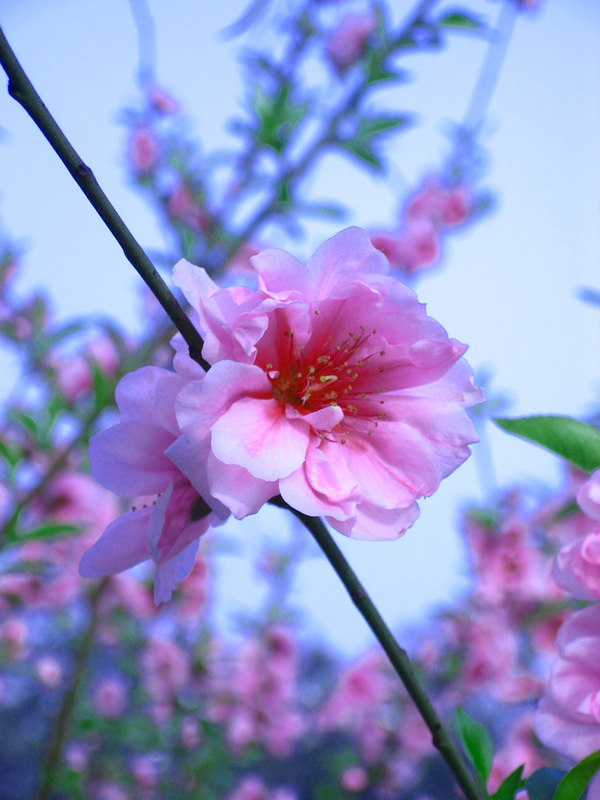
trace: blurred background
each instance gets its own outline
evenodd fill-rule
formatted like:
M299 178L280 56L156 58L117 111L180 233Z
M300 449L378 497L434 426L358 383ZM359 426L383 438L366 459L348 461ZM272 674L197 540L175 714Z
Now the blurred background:
M542 0L534 9L505 14L504 30L512 32L478 139L483 160L478 187L490 208L446 237L438 265L408 277L428 311L455 338L470 345L467 358L504 415L563 414L586 420L596 412L599 390L600 315L597 304L582 299L582 290L600 290L600 158L597 139L600 128L600 5L592 0ZM275 53L280 45L268 13L260 14L243 36L232 36L230 26L244 14L245 2L210 3L116 0L82 3L77 0L3 0L0 25L42 98L142 246L152 253L174 250L169 233L131 176L131 109L140 105L140 65L153 65L155 83L177 100L185 117L185 134L204 158L221 157L239 143L228 121L246 104L247 74L239 61L247 46ZM18 241L23 253L17 287L22 295L41 290L48 295L55 325L76 317L111 317L126 336L136 337L154 316L140 279L27 114L4 92L0 94L0 217L4 231ZM383 142L384 171L369 174L360 162L337 152L323 154L301 179L302 194L314 201L330 200L344 203L349 211L343 222L323 217L304 218L301 230L271 222L254 237L260 246L281 247L305 261L324 239L350 224L378 231L397 228L405 201L429 175L440 173L452 154L454 129L464 121L490 44L486 35L455 31L437 48L403 55L404 83L373 92L368 108L415 115L412 128ZM399 542L370 544L334 536L391 627L420 627L431 611L467 591L471 573L464 540L458 531L462 508L517 485L558 490L565 478L557 458L505 434L481 418L481 444L473 448L473 457L424 502L417 524ZM239 617L261 607L270 588L254 564L269 542L275 549L309 535L279 510L268 506L255 517L231 523L209 534L223 543L211 580L210 620L217 630L239 635ZM370 646L373 639L315 546L307 541L290 590L292 604L302 616L304 636L351 658ZM29 390L17 349L0 349L0 396L8 401ZM307 85L336 87L338 77L328 64L307 68ZM468 7L490 26L495 25L503 3L473 0ZM365 3L326 3L332 26L351 10L364 11ZM412 4L394 1L388 10L395 26L408 15ZM281 16L295 4L281 3ZM457 5L440 3L449 14Z

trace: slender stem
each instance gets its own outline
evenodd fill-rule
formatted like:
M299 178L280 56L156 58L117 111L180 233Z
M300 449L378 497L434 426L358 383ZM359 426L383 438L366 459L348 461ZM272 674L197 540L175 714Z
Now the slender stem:
M364 588L320 518L307 516L290 507L280 498L274 498L271 503L289 509L308 528L344 585L355 605L381 645L430 731L432 735L432 742L441 754L468 800L483 800L471 775L419 680L407 654L398 644Z
M59 766L67 737L80 683L88 662L89 655L93 644L98 620L98 607L102 594L109 580L105 578L90 591L90 605L91 619L78 644L76 652L71 682L64 694L62 704L54 726L51 739L41 771L41 783L34 800L49 800L52 790L55 770Z
M275 182L272 194L250 219L241 231L236 234L223 254L223 263L227 262L244 242L262 225L277 208L280 187L286 184L290 187L300 179L322 149L337 142L339 126L345 119L356 111L359 103L371 86L365 82L361 82L349 94L334 113L328 123L295 163L285 167ZM413 28L423 22L428 12L439 0L421 0L411 12L395 36L390 37L388 42L382 49L380 54L382 61L392 53L409 34Z
M78 155L44 104L25 73L0 28L0 61L9 78L8 92L26 111L41 131L122 248L125 255L149 287L184 338L189 347L190 356L207 371L210 365L201 356L203 342L198 332L139 244L129 230L98 184L91 170Z
M504 60L518 11L517 3L504 2L499 12L496 28L492 33L492 38L485 55L484 61L468 105L462 128L472 134L480 128L485 116L499 77L501 67Z

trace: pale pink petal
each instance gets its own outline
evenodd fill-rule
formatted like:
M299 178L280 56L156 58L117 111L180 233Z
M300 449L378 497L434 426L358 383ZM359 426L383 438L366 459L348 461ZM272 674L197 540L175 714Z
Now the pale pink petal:
M302 414L294 407L287 405L285 409L286 417L291 420L297 419L301 419L306 423L308 423L315 432L330 431L341 422L344 416L343 412L339 406L329 406L320 410L306 414Z
M277 481L266 481L255 477L242 467L224 464L211 453L208 458L206 469L208 477L210 493L228 509L236 519L241 519L248 515L256 513L264 503L279 493Z
M300 466L304 459L309 440L309 426L299 420L287 420L282 405L274 399L256 399L248 397L235 402L212 426L212 449L215 456L225 464L233 464L244 467L254 476L263 480L270 481L285 477Z
M386 275L389 270L388 262L384 255L373 247L368 235L364 230L354 227L350 227L333 236L321 245L307 263L307 268L312 276L314 288L314 299L327 298L353 279L364 281L366 275Z
M203 440L195 440L191 442L184 436L179 437L167 450L166 454L189 481L198 493L211 508L220 520L225 520L229 515L229 509L212 495L208 478L207 461L211 453L210 432L208 432Z
M121 515L108 526L95 544L83 554L78 570L83 578L91 578L114 574L122 571L150 558L147 542L147 534L150 516L152 509L150 507Z
M383 541L396 539L404 534L407 529L411 527L419 516L419 509L417 503L412 501L407 508L384 509L370 503L364 502L356 506L355 521L350 533L346 534L355 539L369 541L379 540ZM328 518L328 522L337 529L337 521Z
M582 485L577 495L577 502L584 513L593 519L600 521L600 468L592 473L589 480Z
M351 519L355 511L356 503L348 496L335 500L335 496L330 500L328 496L317 491L307 477L307 465L305 464L289 476L279 481L279 490L283 499L293 508L309 516L325 516L339 521ZM320 486L327 489L327 478L329 478L329 486L333 487L337 494L341 495L339 485L334 474L330 470L328 475L321 478Z
M216 420L237 400L246 396L272 398L271 385L264 371L255 366L228 361L222 361L213 366L202 381L190 383L179 393L176 404L176 412L179 425L190 441L203 440Z
M199 544L199 539L195 538L188 546L172 558L162 563L158 564L156 568L155 579L154 598L157 605L161 603L169 601L176 586L188 576L193 568Z
M259 274L258 281L258 289L277 296L281 300L294 299L304 299L311 290L311 274L302 263L285 251L274 249L266 249L249 259Z
M155 397L157 384L166 375L170 374L167 370L158 367L146 366L124 376L120 381L115 390L115 399L120 411L121 421L144 419L154 422Z
M143 419L123 422L92 437L89 446L89 455L92 474L104 486L117 494L126 497L133 497L146 494L157 494L166 487L174 470L172 462L163 454L173 441L173 435L157 424Z
M533 726L536 734L543 744L575 760L580 760L600 748L600 725L592 725L574 721L571 716L558 706L548 693L542 697L533 716Z

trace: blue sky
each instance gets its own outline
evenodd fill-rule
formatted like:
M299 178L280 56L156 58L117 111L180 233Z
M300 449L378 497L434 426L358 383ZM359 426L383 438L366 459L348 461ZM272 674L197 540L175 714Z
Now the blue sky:
M485 138L491 157L486 183L498 196L496 213L449 240L444 268L423 278L417 287L420 299L454 337L470 345L468 359L475 369L487 364L495 373L495 386L511 394L510 416L559 412L584 419L599 396L600 312L577 299L578 286L600 287L600 160L597 135L600 130L600 5L593 0L542 0L540 12L519 18L487 120ZM162 244L162 236L147 208L124 181L123 128L117 124L117 110L136 98L137 38L127 0L82 3L78 0L3 0L0 23L39 92L140 242L148 248ZM139 279L74 183L24 111L2 91L0 99L0 216L6 229L28 247L20 285L25 289L43 285L51 295L57 318L108 311L134 331L140 314ZM306 183L313 197L328 197L335 186L353 211L348 222L366 227L392 224L405 188L440 163L448 145L444 130L463 116L485 45L477 39L456 35L442 54L412 57L407 61L413 80L391 97L394 105L419 112L421 123L390 150L390 175L374 180L342 158L325 159ZM444 483L438 493L422 505L422 518L401 541L390 544L355 543L336 537L390 623L417 622L424 609L448 599L465 583L464 553L456 529L458 503L482 498L474 457ZM236 18L245 3L149 2L157 27L158 81L182 101L207 152L226 142L225 122L239 106L243 91L235 58L240 44L223 41L218 32ZM314 558L301 568L297 597L316 629L348 652L355 652L369 638L326 563ZM520 480L560 482L559 464L551 456L495 430L488 431L499 484L506 487ZM260 596L260 583L243 558L228 558L221 574L218 615ZM292 243L276 235L269 244L286 247L304 260L336 225L314 222L305 241ZM257 520L248 520L230 532L243 549L256 536ZM14 385L17 373L15 359L0 353L4 394ZM279 511L271 509L257 523L275 538L283 522ZM489 19L497 15L498 3L482 0L476 5ZM411 4L398 2L393 4L398 20ZM267 42L269 32L259 27L256 40Z

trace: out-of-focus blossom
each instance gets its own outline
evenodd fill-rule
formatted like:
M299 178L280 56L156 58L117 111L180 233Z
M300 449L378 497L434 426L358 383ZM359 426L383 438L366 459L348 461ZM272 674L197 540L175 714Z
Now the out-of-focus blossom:
M141 176L150 174L154 169L156 165L158 156L159 148L158 142L154 133L148 126L142 125L133 131L129 144L129 159L134 172Z
M418 514L417 499L432 494L442 480L469 456L468 444L478 440L465 408L483 400L482 392L474 387L472 372L462 357L467 347L449 338L443 328L427 315L412 290L387 275L388 263L361 229L348 228L323 244L305 266L284 251L265 250L251 260L259 275L257 292L244 287L218 288L204 271L182 260L174 269L174 279L197 313L199 326L205 340L203 355L213 366L203 380L189 383L177 396L177 415L183 434L167 454L197 488L208 478L209 492L239 518L256 512L266 500L280 493L293 508L312 516L322 515L341 533L363 539L394 539L412 525Z
M27 652L25 645L28 634L28 627L25 620L14 617L9 617L0 624L0 646L3 646L9 658L15 660L24 658Z
M54 656L46 655L38 658L35 665L36 673L41 682L48 688L55 688L60 682L63 675L63 671L59 661Z
M139 786L147 789L152 788L157 785L159 778L159 770L155 759L153 759L151 755L146 754L137 756L132 759L130 767L132 776Z
M199 721L195 716L190 715L186 715L181 718L179 736L180 742L183 748L189 750L193 750L200 746L202 739L202 733Z
M392 682L383 656L376 652L370 652L343 673L333 694L322 708L319 717L320 724L326 729L338 727L356 727L359 722L372 715L374 710L378 708L389 699L392 688Z
M548 692L543 696L534 715L533 723L536 734L545 745L571 758L579 760L600 748L600 605L596 604L573 614L560 629L557 641L559 656L552 667Z
M345 769L340 776L340 784L343 789L350 792L359 792L364 790L368 784L368 777L366 771L361 767L353 766Z
M589 479L580 488L577 494L577 503L585 514L596 521L600 521L600 469L593 472Z
M92 693L92 703L97 714L104 717L111 718L119 717L124 713L127 706L129 693L126 685L122 679L118 678L105 678L97 683Z
M432 266L440 260L442 241L448 230L464 223L471 215L474 205L472 194L466 186L461 184L446 186L438 177L429 177L423 184L409 199L404 207L401 225L397 231L371 233L371 240L374 246L385 254L391 266L405 274L412 274Z
M141 659L144 685L154 704L161 705L171 704L179 691L188 683L190 676L190 664L186 653L178 644L165 638L150 637Z
M600 526L595 531L562 548L555 560L552 574L555 581L575 599L589 601L600 601Z
M100 538L83 556L80 563L80 572L83 577L97 577L122 571L151 557L156 564L155 585L155 600L157 604L169 600L175 586L189 574L193 566L200 537L217 518L211 511L211 507L164 453L180 433L175 417L174 402L176 395L188 381L203 377L203 370L181 352L175 361L181 371L175 373L156 367L145 367L124 377L117 388L116 398L121 414L121 423L92 437L89 450L92 473L99 482L116 493L129 496L152 495L156 500L122 515L109 525Z
M369 12L361 15L353 14L346 15L337 28L329 37L326 46L327 55L338 71L342 72L358 60L364 50L367 39L377 26L377 19L374 9L370 8Z
M537 769L547 765L536 745L530 716L528 715L511 727L508 738L500 750L495 754L491 773L488 782L487 788L490 793L494 793L505 778L521 765L525 765L524 778Z
M169 196L167 205L170 217L174 220L183 222L193 228L206 232L210 226L210 214L203 206L198 198L194 196L186 183L181 179L172 191Z
M303 722L295 707L295 691L297 676L296 647L288 632L281 628L273 627L266 630L262 636L244 643L230 669L226 669L220 662L212 677L211 690L212 701L209 712L211 719L224 724L228 743L234 751L240 751L252 742L262 742L271 754L280 757L288 755L294 742L302 731Z
M152 108L161 114L168 115L176 114L179 110L179 104L171 95L164 90L152 84L147 91L148 100Z

